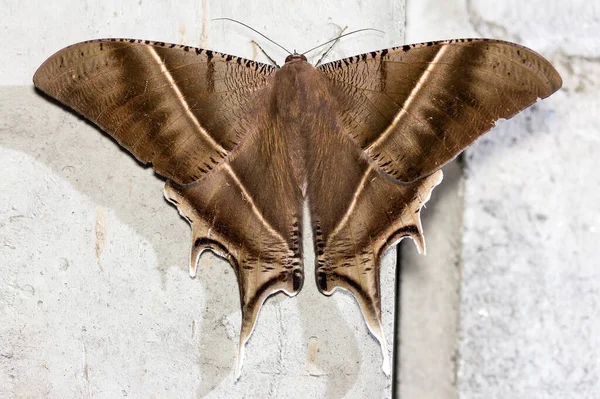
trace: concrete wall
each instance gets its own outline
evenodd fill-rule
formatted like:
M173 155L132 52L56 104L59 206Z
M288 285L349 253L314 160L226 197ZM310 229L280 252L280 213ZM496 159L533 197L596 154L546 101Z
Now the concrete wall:
M597 173L600 166L600 95L600 40L597 33L600 28L600 3L584 1L564 2L503 2L491 8L486 1L467 2L468 17L478 35L493 36L522 42L547 56L561 73L564 83L562 90L517 118L499 126L496 133L483 139L467 153L466 164L463 270L459 351L459 392L469 398L495 398L518 397L541 398L600 398L600 257L598 253L600 238L600 178Z
M563 77L564 89L497 128L466 152L463 168L456 163L447 166L445 183L436 189L423 218L429 256L417 257L412 242L402 244L402 271L399 389L402 398L600 398L600 347L598 245L600 180L595 173L600 165L599 99L600 7L596 2L447 0L408 0L406 15L402 1L347 1L342 7L332 2L261 2L268 12L241 1L121 2L58 4L1 0L4 51L0 53L0 233L0 397L357 397L390 397L391 382L381 371L378 345L368 333L352 298L338 293L329 299L319 295L309 278L298 298L274 297L267 302L248 348L242 379L234 385L232 375L240 317L235 276L226 262L204 255L195 281L186 275L190 228L162 198L162 182L92 127L32 92L31 75L44 59L62 46L95 37L135 37L185 43L263 60L249 40L259 38L244 28L209 19L224 16L241 19L288 47L304 50L335 35L340 27L377 27L387 34L365 33L339 43L331 59L400 43L457 37L494 37L526 44L551 60ZM394 253L383 262L384 319L390 347L393 317ZM274 45L259 41L280 62L284 56Z
M541 53L555 65L564 80L563 89L510 120L499 123L497 128L470 148L463 157L464 175L458 178L450 164L454 182L447 181L435 191L425 214L425 230L431 257L416 259L411 250L403 251L404 268L401 347L410 360L401 369L401 398L439 397L487 398L600 398L600 329L599 314L600 274L599 270L600 182L597 171L600 166L599 96L600 72L600 3L583 1L548 1L426 0L408 2L406 40L410 42L456 37L492 37L521 43Z

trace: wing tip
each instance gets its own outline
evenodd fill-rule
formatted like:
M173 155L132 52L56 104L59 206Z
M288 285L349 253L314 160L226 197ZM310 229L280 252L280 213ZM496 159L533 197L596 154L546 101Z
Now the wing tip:
M549 76L550 90L549 92L545 93L544 97L541 98L546 98L553 94L561 88L563 84L563 81L561 76L557 70L548 62L550 69L551 76Z
M384 348L382 348L383 361L382 362L382 370L387 377L390 377L391 373L391 365L389 356L386 348L384 353Z
M50 81L49 76L46 65L50 59L48 59L37 69L32 78L32 81L35 88L45 95L50 97L56 99L55 94L50 91L50 87L49 85Z
M35 87L41 89L41 69L43 68L44 64L42 64L36 71L33 76L32 81Z
M234 382L237 382L241 376L241 372L243 365L245 354L245 346L249 337L244 338L244 336L240 334L240 343L239 341L238 351L235 363L234 370Z
M47 72L46 74L47 66L51 60L53 60L56 54L53 54L42 63L36 70L32 78L32 81L35 87L45 92L44 87L47 80ZM46 79L43 78L46 77Z

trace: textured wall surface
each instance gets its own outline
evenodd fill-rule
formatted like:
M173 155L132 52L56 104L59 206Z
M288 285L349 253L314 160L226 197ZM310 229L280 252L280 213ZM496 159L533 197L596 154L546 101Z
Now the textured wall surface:
M31 2L1 1L4 41L10 43L0 57L0 255L0 397L251 397L390 397L391 381L381 370L381 354L378 344L369 334L353 297L339 292L328 299L317 292L313 279L312 252L307 250L306 283L300 296L290 299L280 294L267 301L248 345L242 378L234 385L233 371L240 321L238 291L233 270L226 262L208 254L202 257L197 278L189 279L187 268L190 239L190 227L162 197L163 182L90 125L35 93L30 83L34 71L45 58L66 45L96 37L133 37L184 43L263 60L249 40L256 39L281 64L286 54L242 26L209 20L222 15L244 21L286 46L301 51L334 37L346 24L351 29L375 26L388 33L367 32L337 45L331 57L339 58L403 42L404 13L402 1L345 1L343 13L333 1L261 2L262 7L250 7L243 1L134 2L83 2L69 5ZM384 260L382 279L385 327L390 350L392 346L395 258L393 251Z
M545 54L563 76L564 88L550 98L537 104L518 117L499 125L495 133L485 137L467 153L466 164L462 297L461 303L459 389L461 396L471 398L598 398L600 393L600 258L598 251L600 240L600 130L600 37L600 3L584 1L564 2L555 1L503 2L491 8L487 1L469 1L466 14L477 34L521 42Z
M421 268L411 265L403 286L401 346L404 360L401 376L403 398L593 398L600 397L600 301L600 257L597 253L600 223L600 179L597 174L600 163L599 95L600 59L600 4L596 2L451 0L408 1L406 40L410 42L456 37L489 37L518 42L539 52L553 63L564 79L563 89L508 121L504 121L465 153L463 178L449 185L448 180L434 192L427 214L446 238L438 238L437 231L428 241L428 253L435 251L433 259L415 259ZM462 218L462 229L455 232L443 230L448 226L454 226L457 213ZM455 292L436 282L443 277L451 287L457 282L457 274L461 281ZM456 273L451 254L458 250ZM458 195L463 206L451 207ZM433 245L445 248L445 255L437 252ZM403 261L415 258L403 251ZM457 342L448 338L458 332Z
M266 303L248 347L242 379L233 385L233 370L240 318L235 275L226 262L208 254L202 258L196 280L187 277L190 228L162 198L162 181L92 127L33 92L30 76L45 58L63 46L94 37L141 37L206 47L250 58L265 59L248 41L255 38L280 63L285 54L243 27L209 20L223 16L241 19L288 47L302 51L335 35L342 28L377 27L387 34L363 33L341 42L330 58L337 58L404 42L404 1L347 1L342 7L332 1L263 1L264 9L239 1L84 2L67 6L0 0L4 49L0 54L0 225L0 397L238 397L389 398L391 380L382 375L379 346L368 333L352 297L342 294L323 298L308 277L302 293L293 300L279 294ZM411 241L403 245L403 265L399 373L401 398L600 398L600 257L597 253L600 230L600 115L600 4L592 1L407 0L406 43L457 37L491 37L520 42L547 57L563 76L564 86L558 93L499 126L469 149L463 159L464 172L457 163L446 166L444 183L435 190L423 218L429 255L418 257ZM382 286L388 344L392 342L394 254L390 252L383 265Z
M399 392L401 398L437 398L452 399L457 398L456 373L458 350L457 344L459 320L463 202L462 192L464 184L461 165L456 160L443 167L444 179L434 191L430 201L423 212L423 227L427 245L427 256L418 255L408 240L401 244L402 279L400 297L400 326L401 334L397 341L400 345ZM451 38L474 37L467 23L453 16L460 16L461 1L408 1L406 19L406 43L414 43Z

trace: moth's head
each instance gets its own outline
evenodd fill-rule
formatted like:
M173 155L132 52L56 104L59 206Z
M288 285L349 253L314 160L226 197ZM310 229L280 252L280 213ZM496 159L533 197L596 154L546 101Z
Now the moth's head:
M292 62L301 61L307 62L307 58L302 54L293 53L295 54L290 54L290 55L286 57L285 61L286 65L288 62Z

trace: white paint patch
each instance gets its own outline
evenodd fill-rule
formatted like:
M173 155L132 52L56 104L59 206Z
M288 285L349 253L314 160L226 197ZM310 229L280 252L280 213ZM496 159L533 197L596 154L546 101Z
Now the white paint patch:
M96 207L94 228L95 234L95 241L94 246L97 263L101 271L104 271L104 268L102 264L102 254L104 250L106 243L106 213L104 207Z

